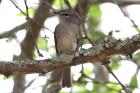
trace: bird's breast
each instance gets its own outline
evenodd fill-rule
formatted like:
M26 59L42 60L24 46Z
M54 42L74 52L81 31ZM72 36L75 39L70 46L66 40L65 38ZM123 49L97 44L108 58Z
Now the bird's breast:
M78 34L79 29L76 27L72 26L68 25L70 26L63 26L56 35L57 39L57 48L59 53L69 53L75 51L77 46Z

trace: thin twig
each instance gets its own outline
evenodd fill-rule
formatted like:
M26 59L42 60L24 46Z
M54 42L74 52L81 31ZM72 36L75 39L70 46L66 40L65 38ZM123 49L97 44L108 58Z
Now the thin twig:
M85 37L89 42L93 47L94 45L94 44L92 40L88 37L86 29L84 24L82 24L83 30Z
M24 90L31 86L33 83L39 76L36 77L32 80L25 86Z
M105 83L101 82L98 81L93 78L92 78L84 73L83 69L84 69L83 65L82 63L82 67L81 74L82 74L80 79L83 77L87 78L93 81L94 83L103 85L109 89L111 90L120 91L116 89L108 86L106 85L109 83L116 85L117 84L118 86L118 83L113 82L109 82Z
M140 32L140 29L139 29L137 24L135 23L133 19L128 16L122 8L117 2L116 0L112 0L112 2L116 4L119 8L123 14L125 16L130 20L134 27L135 27L136 31Z
M131 93L131 91L126 88L126 86L121 83L121 82L113 72L108 64L105 64L105 66L108 71L117 81L121 86L123 90L127 93Z
M65 4L67 5L70 10L72 10L72 6L70 4L68 0L64 0Z
M27 15L26 16L29 23L30 16L29 18L29 13L28 9L29 9L27 4L27 0L24 0L25 5L26 9L26 11Z
M29 19L34 22L29 16L29 13L28 15L18 7L15 3L16 2L14 2L11 0L10 0L19 11L23 13L27 18L27 15ZM51 8L49 2L48 4L47 0L45 0L45 1L50 8L55 11L57 11L55 9ZM52 32L54 31L52 31L48 28L44 26L42 27L44 28ZM40 26L39 24L35 22L36 24ZM28 7L26 3L26 8ZM27 13L27 9L26 10Z
M6 38L14 36L15 33L21 30L26 28L27 24L26 22L22 24L15 27L8 31L4 31L4 32L0 34L0 39L5 38Z
M19 8L19 6L12 0L10 0L18 10L26 16L27 16L27 14Z

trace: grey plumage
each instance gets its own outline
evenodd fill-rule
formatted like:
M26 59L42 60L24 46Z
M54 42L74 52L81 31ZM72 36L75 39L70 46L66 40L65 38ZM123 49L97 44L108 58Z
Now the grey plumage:
M75 14L73 12L69 11L60 11L59 14L60 21L58 25L56 26L54 34L55 42L55 44L57 55L65 54L69 54L75 51L76 51L78 39L79 39L79 23L78 23L79 21ZM71 85L71 81L70 68L64 68L62 71L62 86L65 87L70 87Z

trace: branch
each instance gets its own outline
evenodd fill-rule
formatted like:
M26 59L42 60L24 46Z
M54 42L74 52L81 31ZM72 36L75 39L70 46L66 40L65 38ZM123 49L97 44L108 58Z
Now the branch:
M109 73L116 79L119 84L119 86L120 84L122 88L125 92L126 93L133 93L129 90L128 90L126 86L122 84L120 80L118 78L113 72L108 64L105 65L105 66Z
M115 0L117 1L119 5L123 7L124 6L135 4L140 4L140 1L138 0ZM111 3L113 1L109 0L92 0L93 4L98 4L110 2Z
M18 10L26 16L27 16L27 14L19 8L19 6L12 0L10 0Z
M26 22L22 24L18 26L17 26L12 29L8 31L6 31L0 34L0 39L5 38L11 37L12 36L18 31L26 28L27 24L27 22Z
M13 62L15 63L10 62L0 61L0 73L5 75L8 76L12 74L21 74L38 73L46 73L56 69L64 68L65 67L72 66L76 65L90 62L92 63L99 62L102 64L104 64L105 61L108 56L116 54L121 54L126 55L131 54L140 48L140 35L136 35L131 38L132 39L127 38L127 39L123 41L114 39L113 36L111 39L110 36L108 36L106 37L103 43L93 46L92 48L78 51L78 56L76 57L73 55L65 55L57 56L57 57L53 59L37 60L26 60L19 63L20 62Z
M70 10L72 10L72 6L70 4L68 0L64 0L65 4L67 5Z

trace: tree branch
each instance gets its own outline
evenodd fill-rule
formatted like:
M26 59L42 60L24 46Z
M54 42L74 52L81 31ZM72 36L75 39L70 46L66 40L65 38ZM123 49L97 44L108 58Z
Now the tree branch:
M92 48L78 51L78 57L76 57L73 55L65 55L57 56L57 57L53 59L37 60L25 60L19 63L20 62L13 62L15 63L10 62L0 61L0 73L3 74L7 76L14 74L21 74L38 73L46 73L56 69L64 68L65 67L72 66L89 62L93 63L98 62L102 63L100 64L106 64L104 63L107 57L111 55L117 54L121 54L126 55L131 54L140 48L140 35L136 35L129 39L128 37L127 39L123 41L114 39L113 36L111 39L108 35L105 39L104 42L94 46Z
M120 6L125 6L135 4L140 4L140 1L138 0L116 0ZM113 3L111 0L92 0L93 4L96 4L107 3L107 2L110 3L108 2Z
M27 22L26 22L22 24L17 26L12 29L8 31L6 31L0 34L0 39L4 38L8 38L11 37L18 31L26 28L27 24Z

